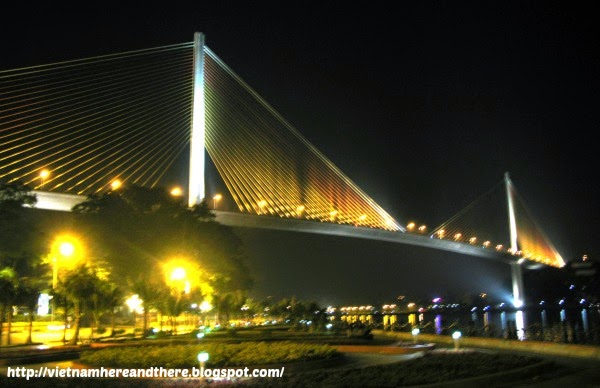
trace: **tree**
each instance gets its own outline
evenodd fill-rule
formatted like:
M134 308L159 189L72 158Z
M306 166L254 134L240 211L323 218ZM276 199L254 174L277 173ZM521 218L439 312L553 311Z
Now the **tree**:
M103 298L103 304L108 311L111 317L111 332L110 337L115 337L115 311L118 307L122 305L124 297L123 289L113 283L109 283L105 285L102 296Z
M201 281L204 296L214 296L226 306L238 304L238 295L251 288L252 281L245 265L241 240L234 234L233 230L214 221L214 215L204 201L189 209L180 198L172 197L166 190L128 186L117 190L91 196L73 209L79 230L90 236L95 236L96 250L113 265L116 280L138 284L139 278L148 279L156 278L161 268L161 264L173 257L182 257L200 269L203 274ZM146 281L131 289L143 299L146 312L155 292L144 288L159 286ZM233 304L228 302L233 299L237 300ZM146 320L143 329L147 330Z
M73 311L75 324L73 337L69 341L69 345L76 345L79 340L79 335L81 318L91 306L93 296L97 291L102 280L99 277L96 269L86 264L82 264L66 274L63 281L59 283L62 290L66 296L70 299L73 304Z
M17 277L15 271L9 267L0 269L0 346L2 343L2 336L4 317L7 316L9 326L7 343L9 346L11 342L10 331L12 317L12 306L17 294Z
M27 186L17 181L18 182L4 183L0 182L0 262L6 263L12 259L23 256L23 252L30 252L35 247L39 247L35 245L35 232L33 212L28 207L33 207L37 201L36 197Z
M31 271L35 268L42 249L37 238L36 224L32 207L37 203L36 195L31 193L31 188L18 181L8 183L0 182L0 274L0 335L1 344L1 329L6 316L9 326L8 345L11 341L10 334L10 328L12 321L12 308L14 303L20 299L24 300L31 313L36 307L30 308L34 303L33 298L37 304L37 294L42 286L37 282L32 281L32 276L39 275ZM30 328L32 325L32 314L30 314Z
M47 267L39 263L33 263L25 272L26 275L19 278L19 282L17 288L17 302L26 308L28 313L28 336L26 340L27 345L32 343L32 336L33 322L38 304L39 297L43 290L47 288L48 284L48 279L43 275L47 273Z
M121 305L123 298L122 290L109 280L98 275L94 285L94 291L91 296L90 310L93 317L93 321L91 327L92 331L91 336L93 339L94 329L98 330L100 326L100 319L104 313L108 312L111 316L111 336L114 336L114 318L115 308Z
M143 302L143 335L144 337L148 329L148 322L149 312L151 308L159 308L162 297L164 293L164 287L160 284L141 273L134 282L130 280L130 287L133 293L137 294Z

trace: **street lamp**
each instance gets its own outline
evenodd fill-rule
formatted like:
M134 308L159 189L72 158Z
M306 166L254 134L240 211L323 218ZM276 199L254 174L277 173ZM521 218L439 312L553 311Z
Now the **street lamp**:
M112 190L116 190L120 188L122 184L122 182L118 179L116 179L112 181L110 185Z
M359 218L359 224L363 223L367 218L367 215L366 214L362 214Z
M171 282L177 286L179 292L187 294L191 293L191 283L187 278L187 274L185 268L181 267L175 267L171 273Z
M75 251L75 246L70 242L61 242L58 247L58 251L63 258L72 257ZM55 255L53 258L53 279L52 288L55 289L57 285L58 277L58 257Z
M259 207L260 211L259 209L259 214L263 214L263 210L264 208L267 204L268 203L264 200L262 200L257 203Z
M412 333L413 337L413 343L416 344L417 344L417 338L420 332L419 328L414 328L411 333Z
M337 210L333 210L329 213L330 217L330 221L333 222L334 222L337 215L338 215L338 211Z
M213 198L213 209L216 210L218 201L220 201L222 199L222 195L220 194L216 194Z
M459 342L462 335L460 331L455 331L452 335L452 337L454 341L454 349L457 350L459 349Z
M182 189L179 187L174 187L170 192L171 195L175 197L178 197L182 195L183 193Z
M136 321L136 312L141 313L143 312L143 300L139 298L139 294L134 294L127 299L125 303L126 303L132 313L133 317L133 335L135 339ZM145 332L141 335L145 336Z
M45 181L48 177L49 177L50 173L47 169L44 169L40 171L41 187L42 191L44 189Z
M54 248L52 250L52 268L53 272L52 283L52 290L56 289L58 281L58 260L59 256L65 259L74 255L75 251L75 245L69 241L55 242ZM56 304L54 296L52 299L52 309L51 320L54 321L55 308Z
M208 361L209 357L209 355L207 352L203 351L199 353L197 357L200 365L201 374L203 374L206 361Z

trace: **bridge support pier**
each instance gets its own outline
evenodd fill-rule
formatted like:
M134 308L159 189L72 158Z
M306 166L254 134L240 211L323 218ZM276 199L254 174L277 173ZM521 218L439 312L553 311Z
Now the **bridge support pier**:
M524 302L524 293L523 278L522 269L521 265L519 261L511 262L512 287L513 291L513 305L517 308L523 306Z

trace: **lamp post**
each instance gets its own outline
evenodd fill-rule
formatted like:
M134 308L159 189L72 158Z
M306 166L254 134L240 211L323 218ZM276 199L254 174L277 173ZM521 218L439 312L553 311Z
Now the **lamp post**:
M175 197L179 197L183 195L183 192L181 188L179 187L175 187L171 189L170 194Z
M133 317L133 336L135 339L136 333L135 335L136 325L136 313L137 311L142 309L143 300L141 300L137 294L134 294L126 300L126 304L130 309L132 313ZM142 333L142 337L143 337L147 334L146 333Z
M110 184L110 186L113 191L118 189L122 186L122 182L118 179L114 179Z
M268 203L264 200L262 200L257 203L259 208L259 214L263 214L264 210L264 208L267 204Z
M70 242L61 242L58 247L58 251L61 256L65 258L73 256L75 249L74 245ZM58 281L58 258L56 254L52 258L53 265L53 269L52 290L56 289ZM54 297L53 296L52 303L52 309L51 320L54 321L55 308L56 304Z
M204 369L206 361L208 361L209 357L209 355L207 352L203 351L199 353L197 357L199 362L201 378L205 377L204 376Z
M59 245L59 252L61 256L65 257L70 257L75 253L75 248L73 244L69 242L64 242ZM55 255L53 258L53 280L52 287L54 290L57 286L58 276L58 259Z
M417 344L417 338L420 332L419 328L414 328L411 333L412 333L413 337L413 343L416 344Z
M50 174L50 172L46 169L44 169L40 172L41 186L42 191L44 188L46 177L47 179Z
M452 335L452 337L454 341L454 349L457 350L459 349L459 342L462 335L460 331L455 331Z
M220 194L216 194L213 198L213 208L215 211L217 207L217 203L222 199L222 195Z

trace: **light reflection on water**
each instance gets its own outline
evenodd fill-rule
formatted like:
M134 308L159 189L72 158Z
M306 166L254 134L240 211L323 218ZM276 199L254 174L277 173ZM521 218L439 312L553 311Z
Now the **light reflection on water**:
M524 314L522 310L520 310L515 313L515 320L517 332L517 338L521 340L525 339L525 319Z
M480 336L500 338L512 338L522 340L540 340L560 342L587 343L600 344L600 309L591 308L560 309L534 309L471 311L464 312L449 310L443 311L416 313L398 313L395 328L388 327L386 329L401 330L405 327L419 326L424 332L447 335L453 330L460 329L466 336Z

